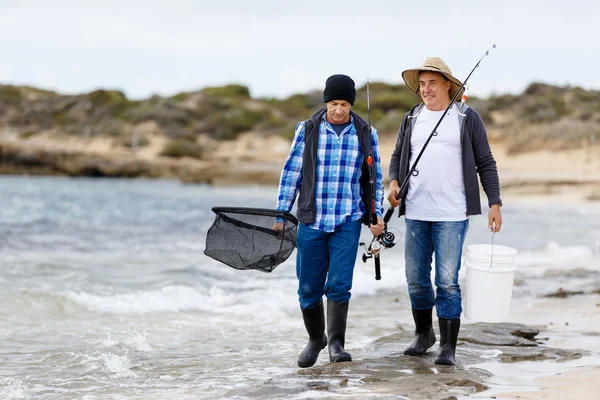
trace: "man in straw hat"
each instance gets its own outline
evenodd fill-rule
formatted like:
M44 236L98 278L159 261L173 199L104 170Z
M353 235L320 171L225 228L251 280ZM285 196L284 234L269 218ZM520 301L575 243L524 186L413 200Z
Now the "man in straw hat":
M388 201L394 208L401 203L396 198L401 184L407 176L419 153L441 117L446 114L419 161L417 171L410 178L408 191L398 213L405 216L406 227L405 242L405 269L413 316L416 326L414 340L404 352L405 355L422 356L436 341L432 320L432 309L435 304L440 328L440 352L434 363L441 365L454 365L456 344L460 327L461 303L461 292L458 280L463 245L468 228L468 216L481 214L478 174L489 203L488 225L492 232L500 231L502 221L500 209L501 205L498 174L483 122L478 113L467 105L456 102L445 112L452 99L461 99L463 84L453 76L449 68L439 57L426 58L422 66L404 71L402 76L407 86L421 97L423 102L415 106L404 116L389 167L390 180ZM435 296L431 281L431 266L433 253L435 253L435 283L437 290Z
M380 161L377 131L351 109L356 99L355 83L348 75L336 74L326 80L323 96L325 107L317 111L308 120L298 123L289 155L281 174L277 206L277 210L290 211L298 193L297 212L298 221L296 274L299 282L298 293L303 320L309 339L298 359L298 366L304 368L314 365L321 350L327 345L331 362L351 361L351 355L344 349L346 325L353 275L362 223L368 225L373 235L378 235L384 232L383 213L384 185ZM325 329L324 294L327 298L327 335ZM377 224L371 224L371 216L374 212L377 216ZM273 230L283 230L283 224L275 223Z

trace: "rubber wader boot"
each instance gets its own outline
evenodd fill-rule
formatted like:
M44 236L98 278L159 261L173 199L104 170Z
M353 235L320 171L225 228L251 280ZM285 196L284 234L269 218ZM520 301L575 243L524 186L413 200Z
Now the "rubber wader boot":
M327 335L329 338L329 346L328 348L331 362L339 362L350 361L352 360L351 355L344 350L346 325L349 302L339 302L327 299Z
M439 318L440 338L440 352L434 363L440 365L444 365L455 366L455 353L458 335L460 328L460 319L447 319Z
M413 308L412 312L416 327L415 330L415 337L413 341L404 352L404 355L417 356L423 356L429 348L435 344L436 340L435 333L432 324L432 309L422 310L418 310Z
M323 303L321 303L317 306L307 310L302 310L303 319L309 338L308 342L298 358L298 367L305 368L313 366L317 360L320 352L327 344L327 338L325 335L325 320Z

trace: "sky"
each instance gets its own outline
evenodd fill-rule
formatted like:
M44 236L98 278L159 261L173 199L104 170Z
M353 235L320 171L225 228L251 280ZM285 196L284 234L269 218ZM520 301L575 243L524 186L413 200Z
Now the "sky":
M485 1L395 0L343 1L303 0L299 1L269 0L148 0L56 1L38 0L0 0L0 84L29 85L70 95L100 89L117 89L133 99L144 99L154 94L169 96L181 92L234 83L248 86L253 97L286 97L292 94L322 89L327 76L339 73L350 75L360 87L368 80L400 84L402 70L418 67L429 56L441 57L460 81L464 80L484 53L496 44L470 78L470 94L483 97L508 93L520 94L532 81L600 90L599 58L600 26L600 3L591 0L549 1L525 0Z

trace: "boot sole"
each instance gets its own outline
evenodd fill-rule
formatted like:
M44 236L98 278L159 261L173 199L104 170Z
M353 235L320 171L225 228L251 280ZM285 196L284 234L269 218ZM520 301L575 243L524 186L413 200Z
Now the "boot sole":
M427 347L425 351L421 352L415 351L410 349L406 349L403 354L405 355L412 356L424 356L430 348L434 346L436 342L434 341Z
M307 368L312 366L317 363L316 362L320 353L320 351L324 349L327 345L327 340L326 336L324 336L321 349L318 351L314 362L312 363L303 364L298 361L298 363L297 363L300 368Z
M330 362L335 363L343 362L347 362L352 361L352 359L350 355L346 356L343 356L338 358L334 360L335 359L330 358Z
M451 366L455 366L455 363L450 360L446 359L436 359L434 362L434 364L438 365Z

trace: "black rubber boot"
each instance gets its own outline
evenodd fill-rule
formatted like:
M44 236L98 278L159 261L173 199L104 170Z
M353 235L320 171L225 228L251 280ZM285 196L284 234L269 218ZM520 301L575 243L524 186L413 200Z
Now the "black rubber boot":
M460 319L447 319L439 318L440 338L440 352L435 361L435 364L453 366L455 365L455 353L458 335L460 328Z
M344 350L346 324L349 302L339 302L327 299L327 335L329 338L329 346L328 348L331 362L338 362L351 361L352 359L350 354Z
M322 302L319 305L311 309L305 310L301 310L303 317L305 327L309 336L309 339L307 344L299 356L298 361L298 366L302 368L312 367L317 361L319 353L327 344L327 338L325 335L325 325L324 308Z
M422 310L417 310L413 308L412 312L416 327L415 330L415 338L408 348L404 351L404 355L417 356L423 356L429 348L435 344L436 340L435 333L432 324L432 309Z

